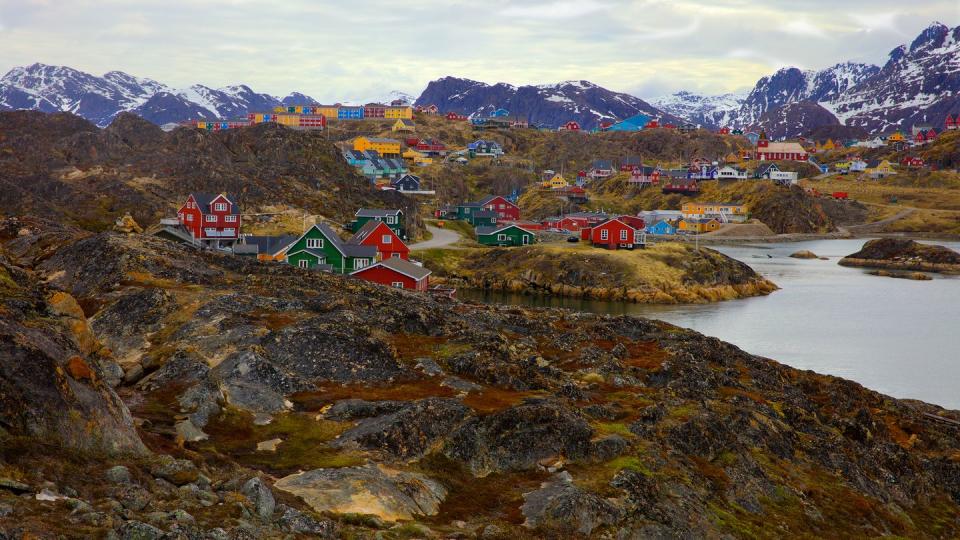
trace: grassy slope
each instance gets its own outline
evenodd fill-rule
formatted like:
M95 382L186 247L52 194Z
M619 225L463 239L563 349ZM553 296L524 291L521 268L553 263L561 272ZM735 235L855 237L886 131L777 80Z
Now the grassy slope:
M745 266L709 249L702 248L698 251L688 244L665 242L637 251L608 251L581 244L540 244L524 248L443 250L438 248L417 253L435 272L435 278L464 286L516 292L553 294L575 297L628 300L643 303L668 303L717 301L769 293L776 288L773 284L757 276Z

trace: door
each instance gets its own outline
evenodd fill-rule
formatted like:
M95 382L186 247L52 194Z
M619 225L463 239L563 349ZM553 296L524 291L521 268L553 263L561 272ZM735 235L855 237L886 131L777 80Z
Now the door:
M522 243L524 245L528 245L529 243L530 238L529 236L524 234L525 235L521 235Z

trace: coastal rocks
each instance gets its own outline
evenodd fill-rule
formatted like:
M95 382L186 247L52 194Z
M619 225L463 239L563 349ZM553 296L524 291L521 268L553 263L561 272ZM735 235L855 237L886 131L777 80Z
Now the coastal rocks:
M802 259L817 259L819 258L816 254L811 251L807 250L802 250L795 252L790 255L791 258Z
M893 272L886 270L880 269L868 272L868 274L881 277L888 277L900 279L905 279L917 281L932 281L932 277L922 272L910 272L906 273L900 272Z
M590 535L596 528L616 524L624 515L622 508L616 504L575 486L569 473L563 472L556 475L549 481L542 484L540 489L524 494L524 502L520 510L525 518L524 526L529 528L548 529L552 531Z
M332 469L317 469L284 477L276 482L274 487L300 497L315 510L319 512L371 514L386 521L410 520L417 517L435 515L447 494L446 489L439 483L421 474L398 471L375 465Z
M444 451L448 457L465 463L474 475L482 477L494 472L528 470L536 468L539 462L547 458L564 456L570 459L584 458L591 454L593 430L584 419L558 404L544 403L533 403L513 407L482 418L472 418L451 434Z
M860 251L847 256L840 260L839 264L844 266L876 268L891 270L898 270L922 272L960 273L960 253L943 246L923 244L909 239L883 238L867 241Z
M355 427L348 430L339 436L331 445L337 447L356 445L366 449L382 451L393 457L400 459L412 459L420 457L429 450L434 443L449 434L469 413L470 409L462 404L459 400L447 398L429 398L411 403L393 413L363 420Z
M183 459L176 459L168 455L162 455L158 458L158 462L151 468L151 472L154 476L168 481L175 485L179 486L196 481L199 476L199 472L193 462Z

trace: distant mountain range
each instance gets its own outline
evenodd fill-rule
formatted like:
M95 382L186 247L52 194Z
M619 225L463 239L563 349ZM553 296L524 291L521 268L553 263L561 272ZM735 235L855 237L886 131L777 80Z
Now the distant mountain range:
M430 82L414 103L421 105L437 104L441 111L481 116L503 107L514 117L554 128L573 119L589 130L604 120L619 120L641 113L673 124L688 121L711 129L724 126L767 130L770 137L789 137L829 128L828 132L844 132L835 128L848 127L850 132L885 132L919 123L942 125L947 114L960 114L960 29L934 22L910 43L894 48L883 67L849 61L818 71L785 68L760 79L750 93L706 96L683 91L647 101L631 95L615 92L583 80L547 85L514 86L506 83L491 84L448 76ZM157 124L193 119L236 118L249 112L268 110L280 104L314 103L311 97L296 92L282 98L256 92L244 84L216 89L197 84L186 89L173 89L161 83L115 71L99 77L65 67L37 64L13 69L0 80L0 109L35 109L48 112L68 110L104 127L120 112L131 111ZM395 91L385 98L413 100L411 96Z

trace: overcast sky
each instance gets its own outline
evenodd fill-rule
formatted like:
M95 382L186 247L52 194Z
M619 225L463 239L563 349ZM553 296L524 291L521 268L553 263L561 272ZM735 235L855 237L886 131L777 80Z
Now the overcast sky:
M711 0L272 0L0 0L0 72L35 62L69 66L98 75L116 69L181 88L196 83L216 87L245 82L257 91L281 95L297 90L322 101L374 98L397 89L417 96L428 81L448 74L492 83L533 84L582 79L647 98L683 89L710 94L749 89L758 78L786 65L819 69L847 59L882 64L891 48L910 41L934 20L952 27L960 25L960 0Z

